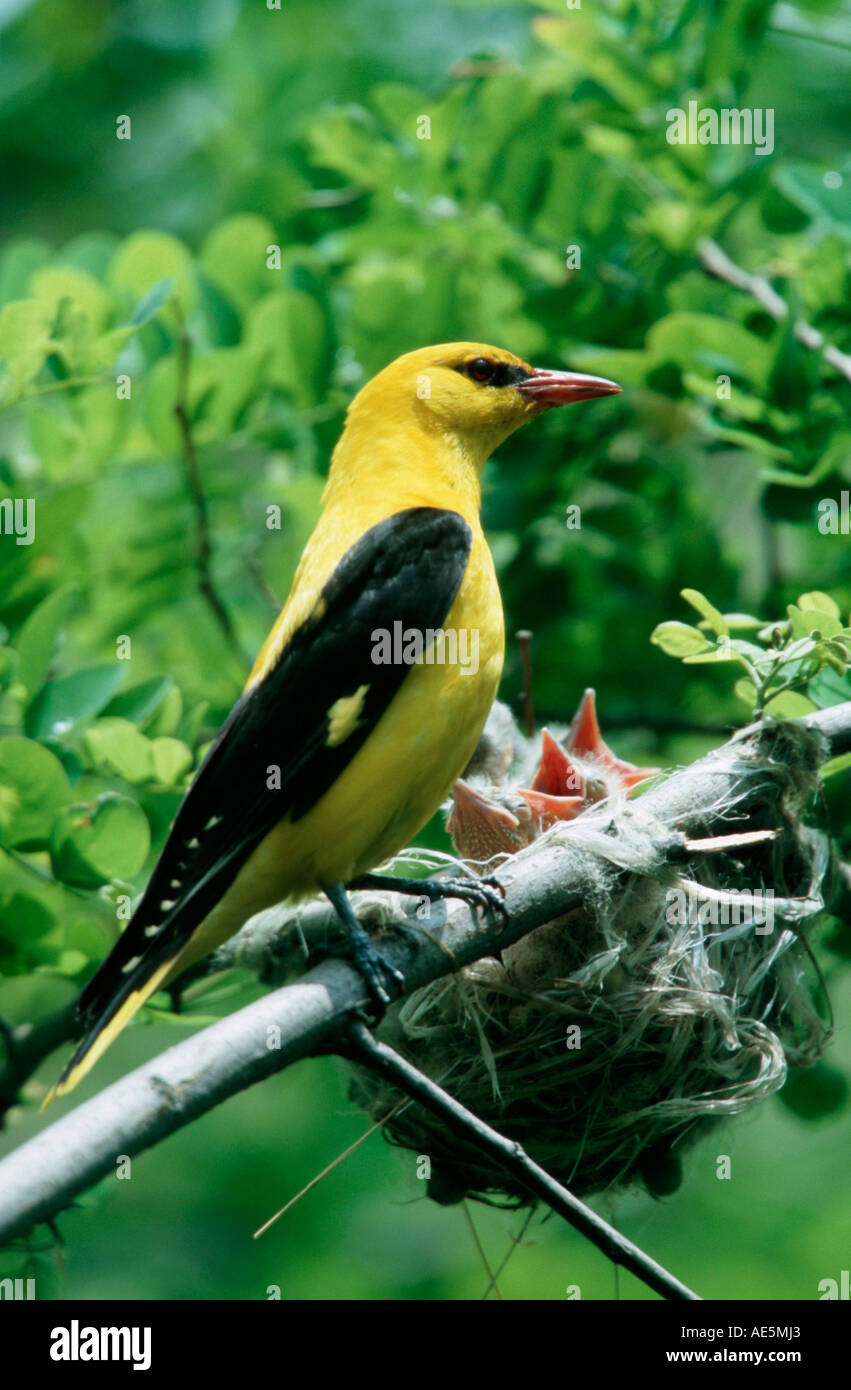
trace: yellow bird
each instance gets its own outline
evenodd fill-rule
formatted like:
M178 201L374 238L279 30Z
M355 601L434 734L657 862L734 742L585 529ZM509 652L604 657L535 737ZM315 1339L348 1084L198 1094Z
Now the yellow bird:
M352 401L331 464L318 523L297 567L290 594L254 665L247 683L187 792L153 874L127 928L82 993L77 1007L85 1034L46 1102L73 1089L149 996L237 931L252 914L284 900L324 891L346 928L354 959L379 1012L403 982L375 950L348 902L346 886L387 886L430 896L455 896L487 909L500 901L483 880L399 880L368 872L403 848L434 813L470 760L495 696L505 654L502 606L493 563L479 520L481 471L490 454L510 433L548 408L616 393L621 388L605 379L568 372L536 370L509 352L477 343L451 343L409 352L378 373Z

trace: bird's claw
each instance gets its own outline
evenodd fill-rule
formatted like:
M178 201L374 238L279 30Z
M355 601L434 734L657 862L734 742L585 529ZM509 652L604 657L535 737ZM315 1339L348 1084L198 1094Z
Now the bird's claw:
M503 922L506 926L511 918L505 903L506 890L504 884L493 875L486 875L479 881L487 886L490 894L491 909L503 919Z
M508 923L509 915L504 902L505 892L504 886L494 875L480 878L466 878L443 880L434 884L434 898L455 897L466 903L474 911L480 909L486 913L495 913L503 918L504 923Z
M404 975L387 961L384 956L368 941L364 943L356 943L353 954L353 963L364 981L370 1000L370 1015L373 1026L377 1025L383 1017L389 1004L404 991L405 985Z

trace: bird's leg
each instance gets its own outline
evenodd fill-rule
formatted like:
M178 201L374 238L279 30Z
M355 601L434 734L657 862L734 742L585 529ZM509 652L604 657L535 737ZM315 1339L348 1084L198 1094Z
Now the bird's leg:
M367 873L352 881L349 888L368 888L392 891L426 898L431 902L453 897L462 900L474 911L479 908L486 912L497 912L507 921L508 913L504 903L504 887L494 876L488 876L480 878L466 877L447 879L421 878L403 878L385 874Z
M389 964L373 944L367 932L358 920L348 899L345 887L340 883L323 888L325 893L343 924L351 947L354 964L365 982L378 1022L383 1015L394 994L403 992L404 978L401 972Z

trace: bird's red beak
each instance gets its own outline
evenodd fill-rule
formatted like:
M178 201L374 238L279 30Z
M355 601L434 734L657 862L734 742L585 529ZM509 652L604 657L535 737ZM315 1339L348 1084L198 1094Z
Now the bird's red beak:
M618 384L604 378L573 372L544 369L534 369L531 376L517 383L517 388L523 395L543 408L550 408L619 393L623 390Z

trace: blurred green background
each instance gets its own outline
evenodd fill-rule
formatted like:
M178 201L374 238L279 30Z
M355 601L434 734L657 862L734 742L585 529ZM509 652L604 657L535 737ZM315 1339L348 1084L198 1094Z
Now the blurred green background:
M665 765L691 761L749 715L729 666L681 666L648 642L657 622L690 617L679 590L699 588L721 607L778 619L802 590L827 591L847 617L851 596L848 537L818 532L818 502L851 487L849 381L791 331L798 317L849 353L851 11L833 0L773 5L760 0L610 0L592 4L302 0L272 10L261 0L0 0L0 497L37 499L35 543L0 540L0 1013L12 1026L62 1006L116 936L116 898L142 885L193 767L238 692L315 519L325 466L353 390L400 351L462 337L500 344L539 364L598 371L625 385L618 400L549 415L507 443L485 477L485 518L505 597L509 632L533 630L534 698L541 719L569 718L585 685L597 687L604 731L622 756ZM133 1163L131 1181L109 1180L61 1222L65 1251L0 1252L0 1274L36 1271L40 1296L154 1298L306 1298L478 1298L488 1284L463 1211L425 1201L413 1159L373 1138L257 1243L250 1233L367 1126L348 1104L342 1063L309 1062L229 1103ZM688 1157L683 1188L661 1203L640 1192L596 1201L599 1209L707 1298L811 1298L848 1263L849 930L826 920L816 937L838 1024L828 1059L755 1113L726 1125ZM554 1219L533 1222L499 1280L504 1297L558 1299L577 1283L585 1299L616 1296L612 1266ZM667 111L698 105L774 109L775 150L667 143ZM79 1092L88 1096L210 1015L246 1003L257 986L230 979L179 1020L144 1022L125 1035ZM225 624L198 592L193 501L172 407L182 391L198 452ZM791 310L779 323L753 296L705 273L699 248L708 237L742 270L768 276ZM43 1125L35 1105L61 1062L55 1054L25 1088L0 1137L2 1154ZM849 770L837 768L816 815L848 850ZM477 1206L472 1216L495 1266L522 1218ZM847 672L806 693L814 704L851 698ZM517 705L522 668L510 646L502 695ZM68 804L95 805L98 833L82 838ZM732 1180L715 1179L716 1154L732 1156ZM582 507L581 531L564 526L569 505ZM449 848L438 822L421 842ZM650 1296L624 1275L620 1297ZM115 660L118 638L131 637L131 660ZM190 341L188 374L181 377L181 333Z

